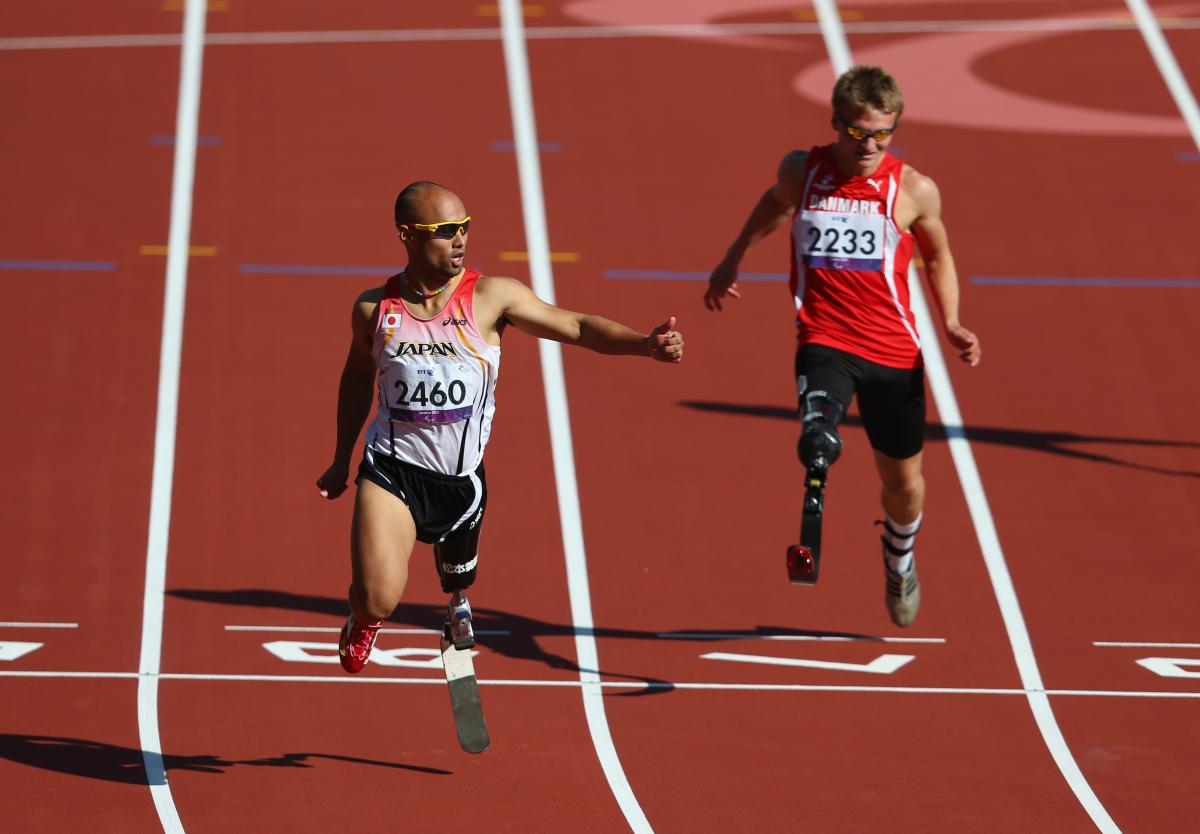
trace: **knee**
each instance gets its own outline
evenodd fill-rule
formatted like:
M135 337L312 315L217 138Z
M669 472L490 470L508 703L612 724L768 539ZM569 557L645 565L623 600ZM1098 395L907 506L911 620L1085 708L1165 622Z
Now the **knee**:
M920 471L911 473L903 473L884 479L883 486L884 490L891 494L894 498L907 504L920 504L923 500L925 489L924 479Z
M825 391L806 391L801 403L802 429L797 451L801 462L808 469L827 470L840 456L841 440L837 427L844 413L843 405Z
M356 583L351 587L350 596L351 609L355 616L367 622L372 622L386 619L390 617L400 599L402 592L391 588L374 587L368 588Z

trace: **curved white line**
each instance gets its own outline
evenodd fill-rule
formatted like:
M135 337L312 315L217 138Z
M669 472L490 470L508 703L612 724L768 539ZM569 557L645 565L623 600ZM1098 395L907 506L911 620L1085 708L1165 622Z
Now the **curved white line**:
M538 341L547 405L555 479L584 709L591 737L606 779L632 831L652 834L652 830L629 784L614 745L605 714L591 604L564 375L559 343L543 339ZM533 105L520 0L499 0L506 70L531 277L534 292L552 305L555 301Z
M166 270L154 450L137 697L139 736L151 794L164 831L171 834L184 831L169 787L163 759L158 720L158 697L166 567L173 481L181 355L197 135L206 7L206 0L187 0L184 18L167 259Z
M904 80L907 120L963 127L1035 133L1162 137L1187 134L1186 126L1177 116L1134 113L1061 103L1010 90L979 77L972 65L985 55L1083 28L1109 29L1131 25L1104 10L1079 14L1052 16L1026 21L981 21L980 30L939 32L912 38L885 40L858 53L858 62L885 66ZM567 16L593 25L661 27L665 37L711 37L714 33L701 31L701 26L717 29L725 22L754 13L776 13L797 7L792 0L663 0L652 4L640 0L575 0L562 8ZM796 76L792 86L801 96L824 106L828 103L830 77L829 63L818 61ZM723 43L763 49L787 49L799 63L809 64L808 41L782 43L768 36L735 35L732 27L722 39ZM1130 5L1161 67L1162 61L1147 27L1157 27L1152 15ZM833 0L813 0L818 23L838 14ZM885 31L896 22L854 23L858 31ZM923 21L919 23L899 22L899 26L915 32L922 26L937 30L943 21ZM1196 2L1175 4L1159 12L1178 13L1197 9ZM970 2L993 9L1002 0L937 0L957 4ZM887 5L894 0L855 0L855 8ZM849 65L848 52L832 52L835 65ZM844 48L829 41L829 26L823 27L827 51ZM697 27L695 32L669 32L669 27ZM844 26L838 25L839 37L844 45ZM1179 106L1189 119L1185 103Z

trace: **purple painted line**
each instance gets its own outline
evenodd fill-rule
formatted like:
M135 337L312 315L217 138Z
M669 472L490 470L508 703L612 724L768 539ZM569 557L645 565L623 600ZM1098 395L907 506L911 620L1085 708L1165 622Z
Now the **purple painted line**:
M1177 153L1177 159L1180 161L1186 161L1193 162L1200 161L1200 152L1192 151L1186 151Z
M560 152L564 150L564 146L562 142L554 141L538 141L538 148L540 152ZM494 141L489 143L489 149L493 151L502 152L515 152L515 143L512 141Z
M1031 286L1119 287L1164 288L1200 288L1200 279L1182 278L1081 278L1059 277L1011 277L971 276L970 283L980 285Z
M175 136L164 134L153 134L150 141L152 145L164 145L173 146L175 143ZM198 146L218 146L222 144L222 140L220 136L210 136L199 135L196 140Z
M368 275L390 276L401 271L398 267L388 266L315 265L311 264L251 264L238 265L238 272L245 274L276 275Z
M604 270L603 277L610 280L656 280L679 281L707 281L711 272L691 271L659 270ZM748 272L739 274L738 280L749 282L780 282L788 280L789 275L782 273L758 273Z
M110 272L115 270L115 263L104 261L66 261L44 260L1 260L0 269L13 270L68 271Z
M441 411L433 410L412 410L393 407L390 410L391 419L405 422L427 424L444 424L458 422L468 419L472 416L473 407L469 405L460 408Z

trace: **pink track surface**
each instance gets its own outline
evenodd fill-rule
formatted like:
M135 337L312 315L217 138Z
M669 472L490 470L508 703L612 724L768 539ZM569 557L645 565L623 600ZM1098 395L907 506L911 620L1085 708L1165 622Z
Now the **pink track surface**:
M927 523L918 542L925 600L913 630L893 629L881 605L876 483L865 435L852 419L826 500L825 559L817 588L788 586L782 557L800 519L789 297L782 283L743 283L744 297L719 317L703 310L701 281L606 279L606 270L709 270L789 149L829 141L828 112L816 91L832 81L823 41L784 2L657 4L591 0L530 7L528 55L541 155L551 249L558 302L646 329L675 314L689 346L680 368L566 350L563 358L607 725L632 794L655 832L1095 831L1035 725L955 466L930 399ZM473 216L472 266L528 280L522 217L509 107L500 39L462 33L498 26L494 10L472 3L331 6L227 0L209 12L195 181L191 245L216 250L189 260L158 715L171 797L186 831L480 830L614 832L628 830L585 722L539 357L531 338L508 334L488 467L490 500L475 604L482 636L476 664L493 743L482 757L458 750L439 669L374 664L353 680L329 663L285 661L263 644L330 643L344 616L350 498L322 503L311 486L331 453L336 389L352 299L383 276L248 274L243 264L402 265L389 214L396 190L413 179L435 179L459 192ZM1123 831L1181 831L1200 817L1195 763L1200 753L1200 631L1193 591L1200 583L1200 402L1195 393L1200 288L971 284L969 276L1200 279L1194 230L1200 163L1180 115L1136 28L979 35L933 31L938 20L1120 17L1122 3L871 3L844 4L846 22L928 21L928 32L849 32L856 59L887 61L911 103L895 142L910 163L939 182L963 285L963 322L983 337L984 364L949 371L1053 714L1084 780ZM5 105L0 261L111 262L111 272L5 269L0 341L6 360L0 531L7 555L0 593L0 646L42 644L0 664L0 829L150 831L160 826L143 769L136 702L165 258L138 250L167 243L179 46L15 49L19 38L179 33L180 14L157 6L56 2L7 17L0 32L0 98ZM701 23L791 25L789 34L564 37L538 28ZM418 40L369 43L227 43L219 35L334 30L441 30ZM444 602L422 545L407 594L389 628L434 629ZM892 674L706 659L710 652L864 665L887 653L913 656ZM1200 83L1200 27L1165 32L1191 88ZM747 259L747 272L784 272L787 240L778 234ZM378 648L434 650L434 634L387 633ZM1183 676L1163 677L1135 661L1171 657ZM1178 3L1159 10L1195 23L1200 4ZM855 640L764 640L767 635L854 636ZM1102 641L1185 644L1108 648Z

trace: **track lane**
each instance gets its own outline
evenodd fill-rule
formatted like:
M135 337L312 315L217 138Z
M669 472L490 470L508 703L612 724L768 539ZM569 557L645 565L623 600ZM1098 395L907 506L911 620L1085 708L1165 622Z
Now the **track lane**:
M620 114L600 89L588 90L589 71L567 78L538 68L564 65L567 45L533 43L531 49L544 135L560 138L587 166L562 159L563 180L547 175L548 203L573 227L555 236L555 248L582 252L579 266L562 271L563 303L588 310L602 305L626 321L675 312L689 341L689 361L676 375L579 356L568 357L568 369L589 545L598 621L639 632L787 628L870 635L895 633L881 611L877 540L868 522L878 515L871 465L858 429L848 431L849 451L836 472L828 513L830 559L819 591L787 587L781 557L799 519L792 456L794 425L785 417L790 395L790 321L778 312L787 295L782 286L749 285L724 322L702 312L699 285L603 281L604 267L695 270L719 259L721 244L696 235L689 207L712 206L710 178L722 176L727 156L705 154L683 138L704 133L714 147L746 146L728 166L758 183L725 223L731 236L789 141L781 136L792 124L768 124L764 130L782 134L754 167L755 147L768 141L711 115L726 111L709 97L702 122L675 112L670 134L651 140L658 102L655 95L623 97ZM930 444L929 483L944 485L931 509L930 534L924 545L928 598L920 633L948 636L948 645L921 649L920 659L885 681L899 685L1015 686L1016 677L969 523L937 525L938 516L966 518L944 445ZM722 762L715 751L740 744L757 751L767 734L804 717L777 714L746 726L748 736L707 738L708 755L676 758L666 746L652 754L634 741L643 725L683 733L721 725L711 709L745 710L745 693L697 698L672 693L625 700L613 731L636 794L649 806L658 797L689 793L689 817L704 820L701 830L726 830L726 809L737 808L743 825L762 826L775 819L779 805L755 793L697 792L689 786L706 772L740 772L736 785L774 779L797 763L753 754ZM604 88L628 91L653 59L660 89L687 89L689 71L702 78L719 50L723 81L708 92L737 99L727 112L742 112L754 86L748 79L783 73L787 56L757 55L739 60L726 47L653 42L569 46L585 67L605 67ZM859 683L853 674L701 661L701 650L675 641L602 640L601 659L614 664L640 663L642 671L671 680L716 679L752 682ZM1014 751L1012 741L1033 729L1026 709L983 702L993 753L1017 757L1041 749L1039 741ZM885 651L877 643L758 645L733 649L778 656L866 663ZM813 750L832 782L869 781L889 809L913 799L885 770L844 772L827 747ZM611 135L589 138L587 125L567 116L566 98L584 92L594 108L589 121L640 135L629 168ZM912 737L941 737L944 726L909 700L897 698L886 723L904 726ZM862 726L862 702L821 696L820 722ZM976 594L936 593L944 561L973 574ZM1003 799L978 797L973 820L985 829L1004 820ZM977 740L939 749L965 773L980 753ZM1043 815L1070 827L1087 819L1078 807L1050 802ZM794 104L787 121L821 125L824 111ZM866 758L876 739L867 732L839 740ZM578 194L614 209L597 217L578 210ZM769 416L729 415L745 404L766 403ZM593 257L639 257L635 262L595 264ZM683 402L710 404L702 431L700 414ZM745 268L775 271L761 254ZM650 703L678 703L649 719ZM600 243L609 239L634 242L619 250ZM636 187L640 200L632 205L621 196ZM673 57L666 71L659 61L667 48Z
M71 629L3 628L0 640L39 643L43 646L3 664L5 671L133 673L137 667L153 429L153 402L162 296L163 259L141 253L141 246L165 244L171 163L170 149L154 139L171 133L178 54L168 48L117 55L82 50L68 55L45 51L5 52L1 58L6 114L2 258L56 264L81 261L99 269L6 269L0 348L14 360L7 365L2 455L9 464L0 515L11 560L0 602L6 621L78 623ZM9 678L3 684L9 719L3 743L4 820L41 831L82 823L101 830L154 825L154 810L146 792L137 727L136 685L129 680ZM6 20L4 35L25 34L26 15ZM114 24L136 26L142 15L115 15Z
M397 772L421 791L414 830L439 829L462 790L461 781L388 766L398 761L471 777L471 788L497 830L522 830L532 811L555 826L573 821L580 797L602 782L574 687L534 690L483 687L493 741L486 757L472 759L457 749L443 685L348 683L337 664L283 661L261 646L278 640L335 644L337 634L229 632L225 625L339 627L345 615L346 541L352 495L326 505L311 484L328 462L338 374L345 354L347 313L357 292L386 278L247 274L245 263L399 265L404 259L389 218L395 192L412 179L431 178L459 191L475 218L469 263L488 272L514 271L499 253L522 248L512 155L490 147L510 134L499 43L452 47L458 70L483 81L448 95L397 98L396 75L441 65L444 45L268 47L208 51L200 132L222 136L221 152L199 162L193 238L216 245L220 254L193 267L185 348L163 669L170 672L308 674L341 678L328 686L167 680L163 685L162 733L168 752L204 750L238 763L316 749L311 762L327 799L306 805L251 804L247 825L335 828L345 816L338 797L353 789L362 820L394 821ZM517 333L506 337L493 445L489 449L489 511L475 601L481 625L513 633L481 640L480 677L572 679L576 677L535 345ZM290 792L294 773L280 767L229 766L222 780L177 774L171 785L184 824L204 830L220 796ZM419 545L395 627L438 627L444 596L437 590L427 547ZM196 693L207 688L249 714L284 713L267 741L243 746L237 721L197 720ZM587 800L594 831L610 830L619 813L609 793ZM383 635L377 652L438 646L434 635ZM364 676L438 678L441 669L392 667L374 662ZM375 766L321 756L357 756L367 739Z

